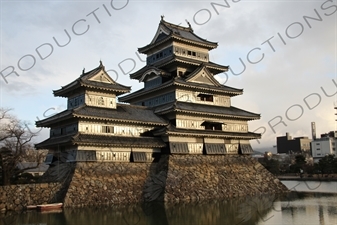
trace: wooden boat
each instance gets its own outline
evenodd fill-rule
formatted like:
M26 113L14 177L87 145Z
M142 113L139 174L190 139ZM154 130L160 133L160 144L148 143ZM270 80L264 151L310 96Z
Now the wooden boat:
M35 205L30 205L26 206L26 209L29 210L33 209L37 209L37 206Z
M53 204L49 204L37 205L37 210L42 211L47 211L61 209L63 205L63 203L51 203Z

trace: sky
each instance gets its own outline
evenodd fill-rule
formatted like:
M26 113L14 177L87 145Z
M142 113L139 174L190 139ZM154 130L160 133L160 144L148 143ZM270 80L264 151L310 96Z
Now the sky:
M220 83L232 87L245 89L243 95L232 97L232 105L245 110L261 114L261 120L249 121L249 131L262 133L262 139L250 141L254 149L273 149L277 136L283 136L287 131L292 137L311 136L311 122L315 122L318 135L337 129L334 105L337 101L337 0L290 1L282 0L253 0L203 1L199 0L171 1L124 0L114 1L78 1L74 0L52 1L10 1L0 0L0 107L12 109L11 113L26 122L30 131L39 134L33 142L39 142L49 137L49 129L34 128L35 121L46 118L66 109L66 98L53 97L52 90L58 89L79 77L83 69L87 71L97 67L101 59L111 77L119 83L132 87L132 92L142 88L143 84L129 78L129 74L145 66L145 55L137 53L137 49L150 43L155 34L162 14L166 21L184 26L189 22L197 35L210 41L218 42L218 48L210 51L210 60L218 64L230 66L230 71L215 76Z

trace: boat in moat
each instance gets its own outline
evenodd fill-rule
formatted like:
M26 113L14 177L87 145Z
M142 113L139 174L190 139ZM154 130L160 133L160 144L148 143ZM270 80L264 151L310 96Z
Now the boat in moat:
M42 211L47 211L61 209L63 207L63 203L50 203L52 204L47 204L37 205L36 208L37 210Z
M29 205L27 206L26 207L27 210L37 209L37 206L35 205Z

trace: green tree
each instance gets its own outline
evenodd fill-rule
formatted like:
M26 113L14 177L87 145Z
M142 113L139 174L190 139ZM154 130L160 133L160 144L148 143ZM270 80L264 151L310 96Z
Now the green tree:
M268 171L275 175L279 175L280 173L280 164L278 160L264 158L261 163Z
M304 156L302 155L296 155L295 158L295 162L294 164L290 166L290 172L294 173L298 173L301 172L301 169L303 172L306 166L306 161Z
M320 170L322 175L325 174L329 174L335 172L336 172L337 161L334 156L335 155L326 155L326 156L319 160L318 165L319 170Z

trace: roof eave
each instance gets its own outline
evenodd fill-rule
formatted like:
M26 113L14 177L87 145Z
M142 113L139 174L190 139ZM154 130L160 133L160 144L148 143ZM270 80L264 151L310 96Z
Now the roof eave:
M176 35L172 35L172 38L177 40L191 44L199 45L200 46L205 47L209 50L210 50L214 49L218 47L218 43L216 42L211 42L204 40L202 40L206 42L207 43L199 42L200 41L195 41L183 38ZM201 38L196 35L193 32L193 35L201 39Z
M57 90L53 90L53 95L56 97L68 97L67 93L71 92L73 90L81 86L79 81L77 78L76 80L67 85L62 87L62 88Z
M206 43L195 41L183 38L173 34L170 34L169 36L155 43L151 44L138 48L138 52L143 54L147 54L151 49L156 47L172 39L173 40L171 41L176 40L190 44L192 44L207 48L209 51L218 47L218 43L216 42L211 42L204 40ZM193 33L195 36L201 39L201 38L196 35Z
M174 109L173 111L174 111L182 113L188 113L204 115L210 115L215 116L228 117L238 119L252 120L256 120L260 119L260 117L259 115L250 117L248 116L239 116L224 114L220 114L205 112L190 111L178 109Z
M169 81L167 84L163 85L146 90L147 89L141 89L135 92L128 94L130 95L123 96L117 99L122 102L127 102L132 99L138 96L136 95L140 93L141 93L142 95L157 91L158 90L162 90L160 89L166 88L174 84L173 83L172 81ZM143 91L145 92L140 92Z
M123 86L123 88L128 88L124 90L120 89L109 88L99 87L83 83L82 81L80 84L81 87L86 87L94 89L102 90L106 91L111 92L111 91L116 93L121 94L129 93L131 89L131 87Z
M227 134L224 132L223 134L219 134L203 133L193 133L174 131L166 131L166 134L169 135L186 136L190 136L207 137L212 137L229 138L246 139L252 140L253 139L260 139L261 137L261 135L260 134L244 133L242 134L249 134L245 136L244 136L232 134Z
M161 148L166 146L165 144L161 145L155 145L137 144L132 144L128 145L124 143L120 144L113 143L109 143L91 142L77 141L73 141L74 144L78 145L95 146L101 146L118 147L130 147L147 148Z
M151 122L135 120L127 120L112 118L103 117L87 116L82 115L78 114L73 114L75 118L76 117L82 119L90 119L101 120L110 121L126 123L143 124L147 125L160 126L165 126L169 123L165 122L160 123L158 122Z
M55 143L51 143L51 144L47 142L50 138L44 141L34 145L36 149L45 149L52 148L56 147L63 146L71 144L74 145L71 139L67 139L66 141L63 140L55 141ZM65 137L65 139L68 138L70 137Z
M49 117L45 119L41 120L35 122L36 127L49 128L50 128L52 124L53 124L57 121L62 121L73 118L72 114L72 110L70 110L69 113L61 117L58 117L60 113L57 114Z
M174 85L185 87L192 88L196 88L209 91L210 90L209 87L195 87L190 85L192 84L185 84L178 82L174 82ZM218 89L215 91L219 92L230 95L231 96L235 96L244 94L243 93L243 91L238 90L238 92L234 92L222 90L218 90Z
M151 44L149 44L145 46L138 48L138 52L143 54L147 54L147 52L151 50L151 49L160 45L171 39L171 38L170 34L169 36L155 43Z

